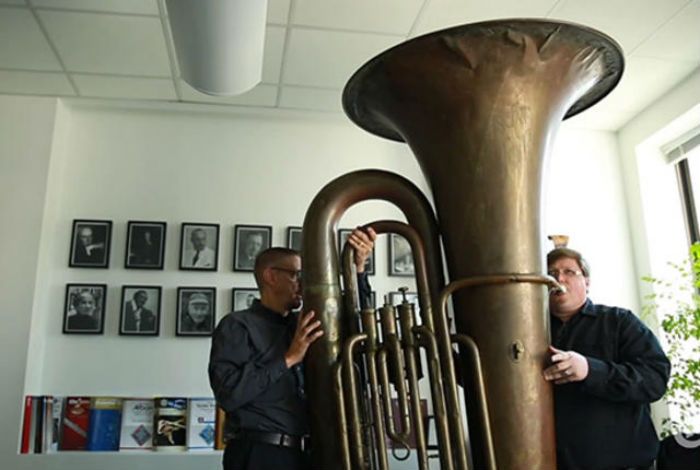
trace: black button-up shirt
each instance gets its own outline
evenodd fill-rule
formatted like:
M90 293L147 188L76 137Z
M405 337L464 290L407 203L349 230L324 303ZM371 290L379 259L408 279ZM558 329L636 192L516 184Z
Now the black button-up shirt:
M297 316L294 312L284 316L263 306L256 299L249 309L228 314L219 323L213 335L209 366L209 377L211 386L218 404L227 412L225 436L229 437L241 430L254 430L302 436L308 433L308 414L303 393L303 377L300 364L288 370L283 356L290 346L296 325Z
M585 356L589 365L589 373L584 381L554 386L558 468L562 470L605 470L649 464L654 460L658 449L658 439L651 420L649 404L661 398L665 391L670 372L670 364L653 333L629 310L594 304L588 299L581 310L565 323L551 315L551 343L558 349L575 351Z

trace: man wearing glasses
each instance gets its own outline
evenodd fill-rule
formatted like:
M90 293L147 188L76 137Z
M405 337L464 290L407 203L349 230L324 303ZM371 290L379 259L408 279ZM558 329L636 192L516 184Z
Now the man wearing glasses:
M301 307L301 257L297 251L285 248L270 248L261 252L256 258L254 272L261 298L254 301L250 308L227 315L219 323L213 335L209 366L209 380L218 405L226 411L225 438L227 443L223 459L223 470L309 469L308 456L304 453L308 431L308 409L304 392L302 362L310 344L323 335L319 321L315 320L313 311L298 314L294 311ZM373 248L376 233L371 229L365 230L357 228L348 238L355 251L355 262L361 292L369 293L364 265Z
M661 398L665 392L670 370L670 364L653 333L629 310L595 304L587 296L590 279L589 265L578 251L567 248L556 248L547 255L548 273L566 289L550 293L551 347L551 363L544 371L544 378L555 384L554 392L558 470L646 470L651 469L658 450L658 439L651 420L649 404Z

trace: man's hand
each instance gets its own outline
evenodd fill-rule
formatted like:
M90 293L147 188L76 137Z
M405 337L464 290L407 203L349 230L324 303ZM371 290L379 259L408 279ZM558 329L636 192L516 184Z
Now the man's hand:
M284 356L287 369L303 361L309 345L325 333L320 329L321 321L313 321L315 316L314 310L301 314L298 320L295 333L289 348Z
M353 230L348 239L348 241L354 249L354 262L357 272L360 273L364 272L366 260L371 254L377 235L375 231L371 228L365 229L358 227Z
M563 384L571 382L583 381L587 377L589 370L588 360L582 355L574 351L562 351L549 345L549 352L552 353L551 360L553 364L544 370L544 378L548 381L554 381L555 384Z

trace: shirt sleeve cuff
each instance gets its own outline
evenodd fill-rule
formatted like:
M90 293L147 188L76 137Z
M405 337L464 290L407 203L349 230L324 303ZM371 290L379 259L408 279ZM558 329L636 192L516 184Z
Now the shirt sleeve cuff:
M276 360L270 364L269 373L270 378L272 382L277 382L288 369L283 355L280 359Z
M594 393L605 387L609 370L609 367L607 363L598 359L585 356L589 366L588 376L583 381L584 390Z

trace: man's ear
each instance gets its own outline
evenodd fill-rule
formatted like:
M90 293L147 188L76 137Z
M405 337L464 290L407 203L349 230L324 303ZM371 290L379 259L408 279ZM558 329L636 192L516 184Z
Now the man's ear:
M272 269L268 267L263 270L262 275L262 279L265 285L274 285L276 280L276 274L275 274L273 269Z
M589 277L585 277L586 293L590 292L589 291L590 285L590 279Z

